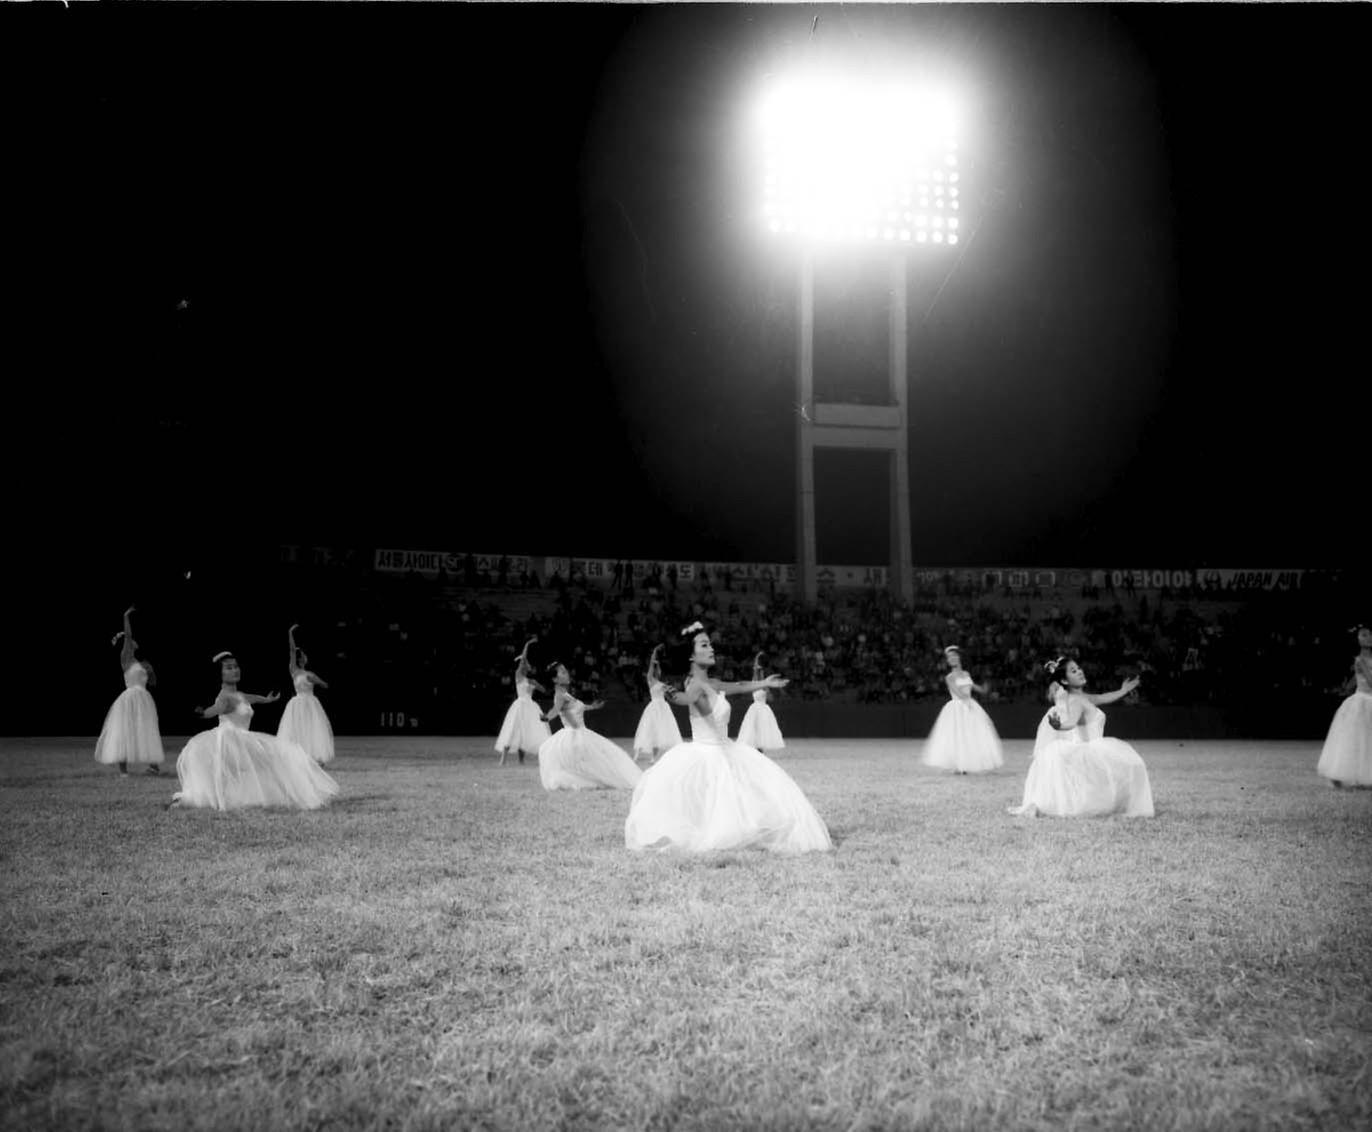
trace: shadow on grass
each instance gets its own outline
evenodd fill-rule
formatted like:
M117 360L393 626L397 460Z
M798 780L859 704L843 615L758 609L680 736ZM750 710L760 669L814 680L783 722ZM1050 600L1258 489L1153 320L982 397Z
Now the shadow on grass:
M395 801L397 796L391 793L370 793L355 795L351 794L338 797L330 802L328 808L332 810L351 810L364 808L372 803L387 801L391 802Z

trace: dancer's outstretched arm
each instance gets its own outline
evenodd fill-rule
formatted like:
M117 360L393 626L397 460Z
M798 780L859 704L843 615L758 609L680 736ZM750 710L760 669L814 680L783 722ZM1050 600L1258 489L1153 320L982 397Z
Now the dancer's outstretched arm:
M1085 698L1095 705L1103 705L1113 703L1125 697L1139 685L1140 681L1139 677L1131 677L1123 682L1120 688L1115 691L1108 693L1094 694L1084 693Z
M229 694L221 691L215 701L208 708L193 708L194 712L204 718L213 718L220 715L232 713L234 706L233 699Z
M742 682L712 682L712 686L717 692L728 695L750 693L761 688L771 689L784 687L789 683L788 679L775 675L770 675L762 679Z
M552 706L542 715L545 721L551 721L558 716L565 702L570 701L571 696L560 688L555 692Z
M264 696L248 693L239 693L243 700L249 704L266 703L271 703L280 698L280 693L274 691Z
M1084 715L1084 701L1089 697L1081 696L1076 700L1070 693L1063 693L1062 697L1049 716L1050 725L1055 729L1061 731L1070 731L1080 724Z

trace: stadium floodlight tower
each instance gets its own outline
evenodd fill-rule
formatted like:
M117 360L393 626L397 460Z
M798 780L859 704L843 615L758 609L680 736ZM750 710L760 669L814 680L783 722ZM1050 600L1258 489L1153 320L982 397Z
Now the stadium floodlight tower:
M903 602L913 597L909 492L907 382L907 265L911 250L945 256L960 243L962 202L954 107L947 94L900 79L830 74L778 78L763 92L758 117L762 147L762 223L775 238L794 244L799 256L797 331L797 590L807 602L817 598L814 451L816 447L887 451L890 471L890 586ZM814 252L823 245L844 245L857 254L875 252L889 256L889 396L885 405L814 401Z

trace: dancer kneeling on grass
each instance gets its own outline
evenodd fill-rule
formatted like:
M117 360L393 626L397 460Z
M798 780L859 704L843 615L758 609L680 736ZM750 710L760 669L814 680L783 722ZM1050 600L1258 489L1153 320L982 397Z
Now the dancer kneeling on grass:
M135 607L128 607L123 616L124 630L113 638L112 644L123 641L121 659L125 688L109 709L95 748L95 761L105 764L118 764L121 775L126 775L129 762L147 764L146 774L158 774L164 757L155 703L146 686L156 680L151 664L136 658L137 644L132 635L130 617Z
M1358 626L1356 633L1360 650L1353 663L1354 675L1350 687L1346 685L1344 690L1352 692L1336 711L1327 734L1317 766L1317 773L1331 780L1333 786L1372 786L1372 627Z
M989 715L971 696L972 691L985 695L986 689L974 683L972 677L962 668L959 648L950 646L943 651L949 670L946 680L951 699L941 710L925 743L922 761L928 766L951 770L958 774L985 773L1003 765L1001 742Z
M569 693L570 676L565 666L555 662L555 690L553 706L543 718L550 720L555 716L561 717L563 728L542 743L538 750L540 780L546 790L632 789L644 773L617 744L584 726L584 713L604 706L600 700L587 705Z
M299 625L292 625L288 633L290 653L289 667L295 692L283 711L277 733L278 738L300 744L319 764L326 764L333 760L335 753L332 728L326 713L314 693L314 687L327 688L328 684L307 668L308 660L307 654L295 646L294 631Z
M655 646L650 657L646 675L650 699L641 716L634 736L633 747L635 762L641 757L654 758L661 752L681 743L683 738L671 707L665 700L665 694L669 687L661 680L657 658L662 645Z
M213 659L220 664L222 685L214 705L198 712L205 718L219 717L218 727L194 736L182 750L176 764L181 787L171 805L225 810L276 806L304 809L321 808L340 789L336 783L299 744L249 729L254 703L270 703L279 698L278 692L263 696L238 692L239 666L232 654L223 651Z
M625 829L626 846L632 850L673 850L699 852L757 847L786 854L830 850L832 845L826 826L787 771L759 751L728 738L729 705L726 696L785 686L787 681L773 674L758 682L728 683L711 681L707 675L716 657L708 634L698 621L682 631L690 643L690 674L683 693L673 694L673 702L688 707L693 739L669 750L646 772L635 790Z
M1097 705L1115 702L1132 692L1139 683L1137 676L1125 680L1117 691L1096 695L1084 692L1086 677L1076 661L1063 656L1046 666L1051 677L1063 686L1054 710L1055 725L1060 731L1059 738L1045 745L1036 755L1027 774L1021 806L1010 808L1010 812L1023 816L1044 815L1062 817L1118 815L1148 817L1155 815L1151 787L1145 763L1129 744L1103 735L1106 716Z
M530 646L538 639L532 636L524 645L518 658L514 678L516 698L507 710L494 747L499 753L499 765L504 765L508 754L512 750L517 752L519 764L524 764L526 752L535 755L551 734L537 703L531 698L534 691L542 693L546 690L530 676L531 669L527 654Z
M775 715L768 703L769 693L767 688L761 687L752 693L753 702L746 711L737 733L737 743L762 751L785 749L785 743ZM763 676L760 661L764 653L758 652L753 663L753 683L762 682Z

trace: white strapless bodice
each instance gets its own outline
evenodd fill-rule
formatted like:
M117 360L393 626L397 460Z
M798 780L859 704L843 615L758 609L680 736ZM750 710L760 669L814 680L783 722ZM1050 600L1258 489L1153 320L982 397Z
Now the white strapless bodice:
M577 729L584 727L584 718L585 706L583 702L570 696L559 710L559 717L566 728Z
M236 693L230 693L235 702L234 710L230 713L220 714L218 727L231 727L243 729L249 729L253 711L252 706L240 695Z
M649 684L650 690L650 699L654 702L665 702L665 693L667 688L666 684L660 681L654 681Z
M762 688L760 689L756 689L752 694L752 698L754 702L759 704L766 703L767 699L767 689Z
M970 675L965 672L953 678L952 684L959 689L963 689L970 688L974 682ZM954 694L950 688L950 696L955 699L962 698Z
M526 680L517 679L515 683L516 691L518 699L531 700L532 696L532 685Z
M147 673L143 666L135 661L125 670L123 676L126 689L147 687Z
M1055 732L1055 738L1091 743L1103 738L1107 715L1097 706L1089 701L1083 701L1083 709L1079 723L1069 731ZM1068 702L1067 697L1059 697L1058 706L1059 713L1066 709Z
M313 686L306 672L302 671L298 671L292 680L296 694L313 695Z
M1364 663L1360 657L1354 661L1356 688L1359 693L1372 694L1372 673L1369 673L1369 666Z
M692 702L689 713L693 742L717 745L723 745L726 741L731 710L726 696L717 693L711 712L707 716L700 713L696 702Z

